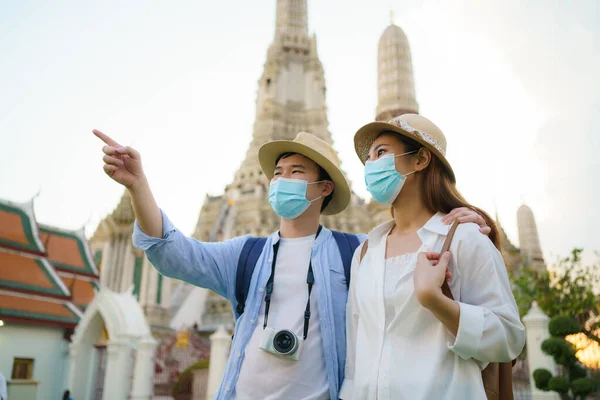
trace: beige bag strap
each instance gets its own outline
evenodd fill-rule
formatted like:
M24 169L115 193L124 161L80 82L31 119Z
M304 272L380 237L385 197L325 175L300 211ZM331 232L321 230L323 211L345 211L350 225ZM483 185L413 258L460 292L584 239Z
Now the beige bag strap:
M451 227L446 238L441 251L440 256L450 249L450 246L454 235L457 228L460 223L457 219ZM442 291L444 295L452 300L455 300L450 290L447 280L444 280L442 287Z

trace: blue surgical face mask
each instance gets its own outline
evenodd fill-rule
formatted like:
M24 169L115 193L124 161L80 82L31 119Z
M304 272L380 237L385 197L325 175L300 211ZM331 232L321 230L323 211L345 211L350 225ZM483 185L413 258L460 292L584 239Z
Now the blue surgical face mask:
M324 181L312 182L308 182L303 180L293 179L288 179L282 177L271 181L270 186L269 202L276 213L281 217L285 219L295 219L308 209L311 203L321 198L320 196L310 201L306 198L308 184L313 184L322 182Z
M390 205L394 202L401 190L406 180L406 177L416 171L411 172L405 175L399 173L395 168L395 158L417 152L413 151L398 155L390 154L385 155L374 161L366 161L364 174L367 189L371 194L376 202L386 205Z

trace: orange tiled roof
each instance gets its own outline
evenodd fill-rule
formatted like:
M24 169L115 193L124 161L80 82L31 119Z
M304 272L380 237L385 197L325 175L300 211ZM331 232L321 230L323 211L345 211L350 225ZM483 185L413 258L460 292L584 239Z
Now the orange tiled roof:
M43 253L44 249L39 237L37 224L33 216L32 204L18 204L4 201L0 201L0 245L2 245L17 249L39 253Z
M41 324L47 324L71 327L76 325L81 315L81 310L86 308L93 300L98 283L98 272L91 255L87 241L82 231L68 231L46 226L38 226L34 215L32 202L20 204L0 200L0 290L0 317L8 320L31 321Z
M0 293L0 315L4 318L12 318L51 322L58 322L64 324L75 326L81 317L72 309L75 307L68 302L59 302L47 300L39 297L28 297L25 295L18 295L14 294Z
M3 251L0 248L0 287L7 289L13 289L46 295L65 297L69 296L68 290L58 276L51 265L45 258L37 256L21 254L14 252Z
M99 290L99 286L97 281L92 281L71 276L65 276L65 274L61 274L60 277L70 291L72 296L71 301L76 305L82 309L85 309L92 301L95 295L95 290Z
M97 277L98 273L97 269L89 251L88 244L84 237L77 232L58 229L58 228L40 225L40 236L47 250L47 257L57 269Z

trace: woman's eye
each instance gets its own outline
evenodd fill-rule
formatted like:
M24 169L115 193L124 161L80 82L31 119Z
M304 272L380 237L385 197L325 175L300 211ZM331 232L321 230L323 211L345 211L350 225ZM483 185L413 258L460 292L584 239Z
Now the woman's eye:
M377 151L377 155L378 157L385 153L385 150L384 149L380 149Z

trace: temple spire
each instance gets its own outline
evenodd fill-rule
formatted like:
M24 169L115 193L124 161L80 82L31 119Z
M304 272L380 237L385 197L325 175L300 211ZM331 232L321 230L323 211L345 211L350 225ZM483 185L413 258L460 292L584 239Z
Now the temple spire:
M534 215L530 207L524 204L518 209L517 216L517 221L520 247L522 253L526 256L526 260L530 267L538 269L544 269L545 265L536 223Z
M276 15L276 31L283 33L301 35L308 35L308 29L307 6L307 0L277 0Z
M390 11L391 22L382 35L379 41L378 50L378 103L376 111L376 119L384 121L406 113L418 113L419 108L416 99L411 54L408 40L402 29L394 23L394 12Z

